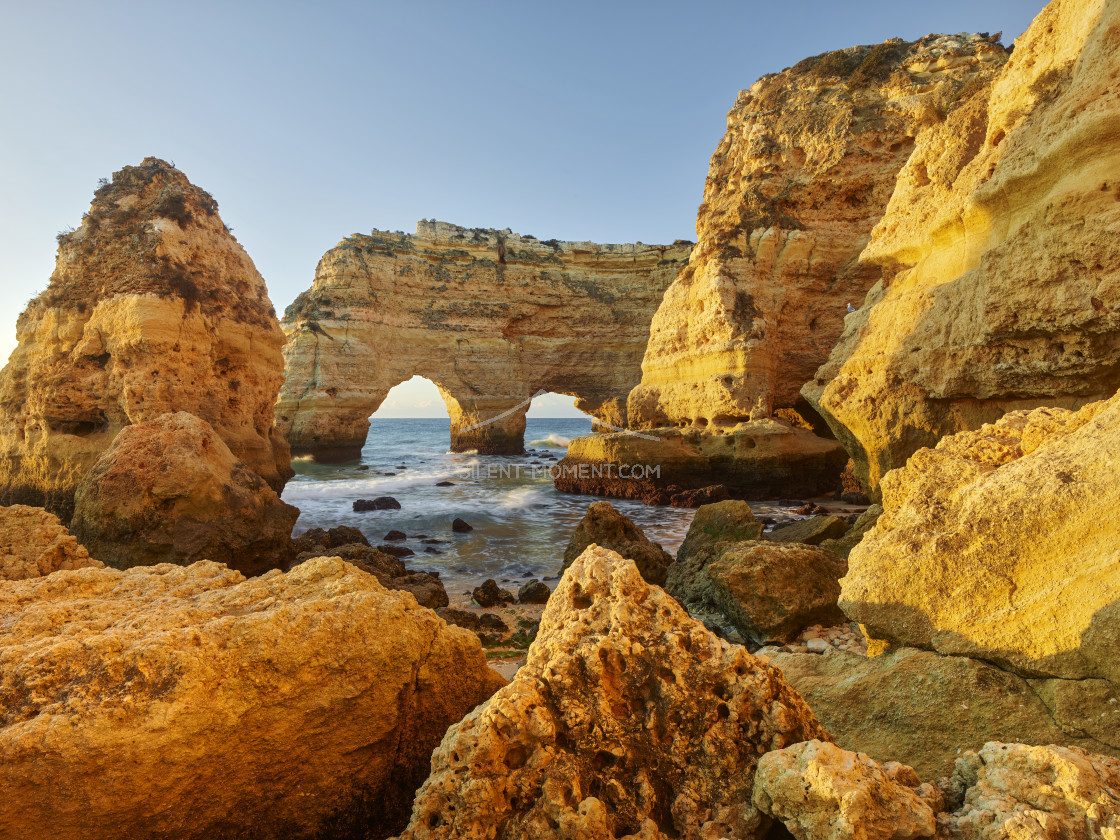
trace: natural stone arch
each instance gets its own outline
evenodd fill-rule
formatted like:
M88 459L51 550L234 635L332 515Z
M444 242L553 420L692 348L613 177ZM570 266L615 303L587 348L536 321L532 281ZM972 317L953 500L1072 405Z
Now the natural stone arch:
M600 422L624 426L626 396L639 379L651 319L677 270L687 261L691 243L606 245L538 240L504 231L466 229L438 222L420 222L416 235L382 233L348 237L319 262L313 287L290 306L284 317L286 380L277 408L277 422L295 451L326 459L357 458L369 429L368 419L394 386L417 374L437 384L450 414L452 450L499 454L522 453L526 411L532 396L541 391L575 395L578 407Z

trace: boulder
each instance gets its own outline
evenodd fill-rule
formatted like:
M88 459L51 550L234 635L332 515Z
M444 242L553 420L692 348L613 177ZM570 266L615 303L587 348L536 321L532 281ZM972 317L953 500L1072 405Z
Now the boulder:
M728 545L716 561L707 566L706 573L711 581L713 602L744 636L760 644L776 641L790 641L811 624L830 626L846 621L837 603L840 591L839 580L846 571L847 563L830 552L812 546L754 541Z
M432 609L437 609L448 606L449 599L443 584L439 579L430 574L422 572L411 572L392 579L389 589L410 592L420 606Z
M43 579L7 583L0 591L0 781L0 823L6 836L71 840L167 837L189 840L218 837L319 838L326 836L383 837L404 826L414 791L428 772L430 754L448 727L505 682L485 662L477 637L442 621L405 594L386 591L375 579L337 558L317 558L284 575L277 571L249 580L220 564L64 571Z
M1051 837L1066 840L1091 840L1120 836L1120 761L1091 754L1073 747L1035 746L991 742L959 759L951 781L957 792L963 792L963 802L953 813L939 816L940 834L956 840L1046 840Z
M233 455L228 446L206 421L182 411L124 428L78 486L71 529L76 538L107 565L117 568L173 563L185 566L202 559L220 562L251 576L287 563L293 527L300 511L284 503L266 482Z
M69 525L77 486L123 428L184 410L208 422L237 459L279 493L292 473L288 445L273 423L273 407L284 379L283 334L260 273L219 216L217 202L169 163L150 156L137 166L126 166L98 189L78 229L60 236L56 264L47 289L30 302L17 323L18 346L0 376L0 503L44 505Z
M466 533L474 530L472 526L464 520L460 518L455 518L452 523L452 530L457 533Z
M849 616L867 626L870 636L897 644L986 659L1028 676L1072 679L1105 678L1120 684L1116 646L1120 639L1120 519L1120 489L1112 460L1120 448L1120 395L1073 412L1055 408L1011 413L992 425L943 439L935 449L919 450L905 467L891 472L882 482L884 513L851 553L849 573L842 581L841 606Z
M717 610L710 578L707 573L708 566L717 559L728 545L743 541L759 540L764 527L755 518L747 502L731 500L700 507L695 514L685 538L678 551L676 562L669 567L665 584L666 590L693 614Z
M414 551L406 546L383 544L377 546L378 550L384 553L401 558L407 557L415 555Z
M851 527L843 518L831 515L823 516L818 515L777 527L762 536L766 540L779 543L798 543L808 545L819 545L826 540L834 540L844 536Z
M445 588L436 574L408 570L398 557L362 543L354 543L331 548L317 545L314 550L302 553L290 564L292 568L317 557L338 557L375 577L386 589L410 592L421 606L436 609L445 607L450 603Z
M760 758L754 784L753 803L763 813L782 822L797 840L910 840L933 837L936 829L936 815L944 806L943 796L937 787L921 783L913 768L894 762L882 765L865 755L844 750L833 744L814 740L766 753Z
M551 590L547 584L541 581L535 580L526 584L519 589L517 599L519 604L546 604L551 595Z
M629 518L615 510L609 502L601 501L590 504L584 516L573 533L565 552L561 575L591 544L597 544L634 561L646 581L658 585L665 584L667 572L673 562L673 557L658 545L647 538L644 534Z
M849 557L851 550L862 540L864 536L877 522L883 510L880 505L872 505L858 517L849 530L840 537L826 539L819 543L820 547L832 552L845 559Z
M479 630L481 625L478 615L467 610L458 609L448 606L435 609L438 616L448 623L474 631Z
M21 505L0 507L0 580L21 580L49 575L57 570L104 566L101 562L94 560L61 523L55 515L43 509Z
M407 535L402 531L393 529L384 535L383 540L387 542L394 541L399 541L407 539Z
M960 752L975 749L992 740L1072 746L1120 757L1120 693L1104 681L1030 681L979 660L945 656L910 648L901 648L873 658L832 650L824 654L774 652L769 658L803 697L840 747L870 755L878 761L898 761L914 767L923 778L934 779L951 774Z
M359 529L348 526L337 526L329 529L316 528L310 529L292 540L292 552L294 556L306 551L310 551L320 547L330 548L353 544L369 545L369 541Z
M401 509L401 505L395 498L388 496L384 496L375 498L371 500L361 499L354 501L352 507L354 512L364 512L380 510L397 510Z
M493 579L488 579L480 586L475 588L472 593L472 599L481 607L485 608L514 603L516 599L513 594L497 585Z
M545 608L538 635L513 683L450 729L432 761L432 773L416 795L411 822L401 838L622 837L633 834L645 838L756 837L764 833L766 820L751 804L751 790L760 754L813 738L828 739L798 695L786 685L778 670L711 635L660 589L646 584L633 561L593 545L570 566Z

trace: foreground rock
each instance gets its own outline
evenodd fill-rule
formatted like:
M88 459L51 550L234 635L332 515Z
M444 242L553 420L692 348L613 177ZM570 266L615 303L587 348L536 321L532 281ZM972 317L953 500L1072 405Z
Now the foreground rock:
M749 802L755 769L761 753L813 738L828 739L799 697L785 683L778 671L708 633L658 588L647 585L633 563L606 549L591 547L573 563L554 592L543 615L538 636L514 682L451 729L433 757L432 773L418 793L405 838L621 837L638 834L644 838L755 837L765 832L765 820Z
M282 501L263 479L236 458L210 424L184 411L124 428L77 488L72 529L76 537L105 563L116 568L173 563L186 566L199 560L218 561L251 576L287 563L292 530L300 511Z
M812 623L828 626L843 623L846 618L837 603L840 592L839 580L847 570L847 563L830 552L809 545L795 544L775 544L760 541L737 543L727 546L718 559L707 566L706 573L712 583L712 597L716 606L744 636L761 645L774 641L790 641Z
M1120 685L1120 662L1116 655L1120 626L1120 529L1114 512L1120 508L1120 489L1112 459L1120 449L1120 395L1073 412L1053 408L1011 413L993 425L944 439L935 449L919 450L905 467L891 473L883 480L884 513L850 555L850 571L842 582L841 606L850 617L866 625L872 637L900 644L990 660L1027 675L1072 679L1103 678Z
M779 543L798 543L806 545L819 545L827 540L835 540L844 536L850 527L846 521L837 516L819 515L775 528L763 536L767 540Z
M909 840L932 837L936 829L936 815L943 807L943 795L934 785L922 784L912 768L896 763L881 765L865 755L846 751L833 744L814 740L768 753L759 760L752 801L765 814L781 821L795 838L802 840Z
M47 289L30 303L17 322L18 346L0 376L0 504L23 503L45 506L68 523L77 484L123 428L176 411L187 411L207 421L238 459L279 493L291 472L288 445L275 429L272 412L285 371L281 350L284 338L259 272L219 217L215 200L168 163L149 157L138 166L125 167L99 188L77 231L60 236L56 266Z
M860 478L872 488L920 448L935 445L941 437L994 421L1007 411L1054 405L1072 408L1109 396L1118 388L1120 289L1114 281L1120 262L1120 243L1114 233L1120 221L1120 150L1114 118L1120 106L1120 55L1114 40L1120 9L1112 0L1054 0L1040 13L993 82L987 73L924 123L886 212L860 258L862 267L883 270L883 281L871 291L863 308L846 319L845 331L827 363L804 390L853 455Z
M687 259L692 243L603 245L587 242L542 241L503 230L470 229L423 219L413 235L380 231L347 237L319 260L313 287L299 297L285 313L287 376L276 410L278 423L297 452L310 452L321 458L356 457L367 438L369 419L394 385L420 374L438 385L451 416L451 450L497 454L522 453L527 405L540 390L576 394L581 409L614 426L625 426L626 395L639 380L651 319L667 286Z
M835 651L824 654L779 652L768 654L842 748L868 754L880 761L897 761L914 767L922 778L934 780L951 774L961 751L975 750L991 740L1040 745L1076 746L1092 752L1120 757L1120 692L1103 680L1028 680L976 659L944 656L911 648L903 648L872 658Z
M338 531L355 530L342 528L325 532L318 528L319 534L307 533L300 538L303 549L290 564L292 568L317 557L339 557L375 577L386 589L410 592L420 606L437 610L448 606L449 599L442 581L435 575L430 573L410 571L398 557L383 552L364 543L335 544L332 539ZM320 535L323 540L321 544L306 546L311 537Z
M486 666L476 637L445 623L404 594L387 592L374 578L335 558L309 561L286 575L276 572L246 581L236 572L213 563L128 570L92 569L59 572L47 579L9 583L0 591L0 772L0 824L7 836L84 840L167 837L195 840L213 837L312 838L324 836L385 836L403 825L414 790L428 772L429 756L446 729L503 682Z
M676 561L669 569L665 585L666 590L693 614L718 610L707 569L710 564L718 560L727 546L738 542L759 540L764 526L756 520L748 504L737 499L700 507L693 518L685 538L678 551Z
M673 562L673 557L652 541L627 517L619 512L608 502L601 501L590 504L584 516L573 533L565 552L561 574L591 545L596 544L634 562L643 578L649 583L663 586L669 568Z
M54 571L103 566L101 562L92 559L86 549L62 526L57 517L43 509L20 505L0 507L0 580L21 580L49 575Z

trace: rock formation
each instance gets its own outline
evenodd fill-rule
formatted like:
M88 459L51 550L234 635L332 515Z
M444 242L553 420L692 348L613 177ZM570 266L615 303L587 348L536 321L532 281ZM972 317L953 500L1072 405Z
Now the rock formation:
M184 411L124 427L82 480L75 493L75 511L71 526L76 537L107 564L118 569L163 563L189 565L202 559L223 563L245 574L255 574L287 564L292 530L299 515L298 509L282 502L265 481L235 457L210 424Z
M712 581L707 572L709 565L717 560L729 545L760 539L764 526L756 520L748 504L737 499L703 506L698 509L677 554L676 562L669 568L665 587L692 615L719 610L712 588Z
M579 408L612 425L624 426L626 394L638 382L651 319L676 271L686 262L691 244L679 241L671 246L545 241L504 231L469 229L427 220L418 223L416 235L378 231L349 237L321 258L313 284L285 313L287 379L275 414L295 451L340 458L355 457L366 440L369 418L394 386L418 374L437 384L451 414L451 449L498 453L521 453L527 402L540 391L575 394Z
M59 521L57 517L43 509L20 505L0 508L0 580L21 580L44 576L59 570L103 566L100 562L92 559L87 551Z
M863 308L848 318L843 336L828 362L803 392L821 411L854 458L860 479L871 488L919 448L934 445L941 437L997 420L1004 412L1047 405L1074 408L1112 394L1120 385L1120 287L1115 280L1120 248L1115 232L1120 222L1120 90L1114 82L1120 63L1115 34L1120 23L1120 6L1112 0L1054 0L1038 16L993 82L985 73L926 121L889 205L861 259L861 266L883 268L883 280L872 289Z
M741 648L721 642L688 617L664 592L645 583L632 562L604 549L592 546L572 564L549 600L527 660L512 683L449 730L433 757L432 773L416 796L411 823L401 838L646 838L755 837L765 830L765 821L749 801L755 768L761 753L813 738L828 739L796 693L787 687L778 670L764 665Z
M918 130L957 95L1006 61L1006 50L985 36L929 36L913 43L896 40L819 55L777 74L769 74L741 93L727 118L727 132L713 155L697 220L697 246L667 292L653 321L640 382L627 399L627 428L646 430L658 440L616 435L603 443L575 442L566 463L661 464L663 472L651 482L689 487L720 482L745 499L808 495L834 490L847 458L839 444L814 434L827 431L798 392L827 358L842 331L849 303L859 303L881 276L880 267L856 261L890 199L897 175L911 153ZM560 489L614 495L626 494L627 484L576 478L556 482Z
M0 590L0 829L5 837L100 840L134 837L172 837L183 840L217 837L306 838L354 836L384 837L403 826L414 791L428 772L430 754L450 725L505 682L485 664L477 637L445 623L406 594L387 592L375 578L338 559L319 558L285 574L275 572L250 580L216 563L118 570L90 569L57 572L48 578L6 583Z
M663 585L674 558L659 545L651 541L630 519L613 508L609 502L601 501L590 504L584 516L573 533L566 550L561 575L592 544L598 545L634 562L643 578L648 584Z
M944 808L943 794L934 785L921 783L912 767L892 762L882 765L865 755L846 751L829 742L810 741L765 754L759 760L752 801L767 815L781 821L797 840L909 840L932 837L936 829L936 814Z
M125 167L98 189L79 229L59 237L58 259L47 289L30 303L17 322L18 346L0 377L0 503L22 502L44 506L69 521L74 490L87 471L124 427L174 411L187 411L209 422L235 455L279 492L290 473L288 447L274 427L272 411L283 376L282 334L263 281L247 254L223 225L214 200L166 162L148 157L141 165Z
M1120 536L1115 514L1120 504L1114 457L1120 450L1120 393L1108 401L1092 404L1075 413L1062 409L1011 412L994 425L944 438L935 449L923 449L882 481L884 514L849 555L850 570L842 582L841 606L850 617L866 625L871 636L899 644L982 658L1030 676L1072 679L1105 678L1120 686L1120 665L1115 654L1120 638Z

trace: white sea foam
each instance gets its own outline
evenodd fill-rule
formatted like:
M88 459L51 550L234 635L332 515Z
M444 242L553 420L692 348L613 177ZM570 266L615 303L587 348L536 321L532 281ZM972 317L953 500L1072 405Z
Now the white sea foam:
M531 441L529 446L539 446L551 448L560 448L565 449L570 445L571 439L562 435L554 434L549 434L545 439Z

